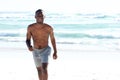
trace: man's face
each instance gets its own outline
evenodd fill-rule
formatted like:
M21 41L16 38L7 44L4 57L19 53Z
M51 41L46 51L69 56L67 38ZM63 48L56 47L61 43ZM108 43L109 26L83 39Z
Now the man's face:
M39 23L43 23L44 17L42 13L36 13L35 17L37 22Z

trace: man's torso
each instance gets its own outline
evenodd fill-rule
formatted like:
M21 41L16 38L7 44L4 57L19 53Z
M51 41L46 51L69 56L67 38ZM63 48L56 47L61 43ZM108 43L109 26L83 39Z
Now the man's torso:
M51 31L51 27L45 24L40 24L34 23L36 24L32 24L30 27L30 31L33 39L34 48L39 49L40 49L44 48L48 46L48 39Z

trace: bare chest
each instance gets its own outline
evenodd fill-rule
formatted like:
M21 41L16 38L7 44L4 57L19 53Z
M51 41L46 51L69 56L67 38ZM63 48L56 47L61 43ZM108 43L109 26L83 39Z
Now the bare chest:
M33 36L48 36L49 34L49 30L48 32L47 28L41 27L43 28L35 28L31 31Z

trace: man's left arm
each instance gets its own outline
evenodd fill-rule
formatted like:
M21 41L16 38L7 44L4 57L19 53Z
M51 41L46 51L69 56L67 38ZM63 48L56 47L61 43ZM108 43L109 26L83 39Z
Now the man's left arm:
M53 59L57 59L57 52L56 43L53 30L52 30L50 34L50 37L53 48L54 51L53 55Z

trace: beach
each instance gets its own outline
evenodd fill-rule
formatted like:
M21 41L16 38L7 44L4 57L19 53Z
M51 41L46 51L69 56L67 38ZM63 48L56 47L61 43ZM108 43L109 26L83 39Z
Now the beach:
M115 14L93 13L70 13L72 14L64 13L52 13L48 12L47 14L46 12L45 22L52 26L54 30L58 52L58 59L53 61L52 56L52 52L49 58L49 63L48 70L49 76L48 80L120 80L120 63L119 65L120 59L120 14ZM1 62L0 69L0 80L38 80L37 72L36 69L32 55L32 52L28 51L28 50L25 43L27 26L30 24L35 22L34 16L34 12L0 12L0 64Z
M118 50L111 49L98 46L83 45L73 44L57 44L58 52L58 58L57 60L53 60L52 57L52 53L49 58L49 63L48 70L49 76L48 80L120 80L120 63L119 65L120 59L120 51ZM0 80L38 80L37 73L32 56L32 53L27 50L25 43L21 42L2 43L4 42L0 43L5 46L0 46L1 55L0 58L0 64L1 62L0 71ZM12 45L9 44L13 43L12 44ZM6 45L8 44L9 46ZM16 47L14 46L17 45Z

